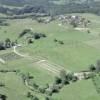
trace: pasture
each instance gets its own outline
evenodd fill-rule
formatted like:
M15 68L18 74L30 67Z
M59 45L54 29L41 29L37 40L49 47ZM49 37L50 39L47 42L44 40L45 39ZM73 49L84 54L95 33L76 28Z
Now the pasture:
M34 77L34 81L40 85L41 86L43 86L48 83L48 84L52 83L54 79L57 74L56 74L60 68L64 68L67 72L69 70L73 72L78 72L83 70L87 70L90 64L95 64L96 60L100 59L100 20L100 16L98 16L90 14L81 14L81 17L82 16L90 20L91 20L91 25L88 26L88 28L91 32L92 33L88 33L87 31L76 30L70 26L66 25L63 25L59 26L60 22L57 20L51 22L47 24L42 23L38 23L38 22L29 18L24 19L8 20L6 21L11 25L7 26L0 26L0 40L5 40L3 39L9 38L12 40L16 40L16 38L21 45L22 43L22 47L18 48L17 47L17 51L24 55L26 55L26 57L21 57L14 53L14 52L13 48L8 49L3 51L0 51L0 58L2 58L6 63L4 64L0 63L0 70L7 70L5 69L14 70L19 70L24 73L29 73ZM61 91L62 92L53 95L53 100L99 100L100 96L96 91L95 87L92 82L92 80L87 80L85 81L80 81L64 87ZM26 93L31 90L29 90L23 83L20 76L15 73L0 73L0 82L4 82L6 86L4 88L0 86L0 93L2 93L7 94L8 98L7 100L30 100L26 97ZM24 38L19 39L18 38L19 34L25 29L32 29L33 32L36 32L45 33L47 37L38 40L34 40L34 43L30 45L26 43L26 39ZM37 95L40 99L41 100L45 100L43 95L31 91L33 95ZM64 44L62 45L54 41L54 39L60 40L64 42Z

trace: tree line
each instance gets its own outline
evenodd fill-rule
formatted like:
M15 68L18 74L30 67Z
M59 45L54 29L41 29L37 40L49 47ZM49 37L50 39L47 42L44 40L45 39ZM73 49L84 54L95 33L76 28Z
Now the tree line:
M11 47L16 45L17 44L17 40L13 41L12 41L8 38L4 39L6 40L0 42L0 50L6 50L7 48L11 48Z
M69 0L71 1L64 3L66 4L59 4L59 5L52 2L50 2L50 0L41 0L42 1L38 0L33 0L32 3L32 4L27 5L20 8L12 8L1 6L0 7L0 13L4 13L10 15L8 14L13 15L19 15L27 13L45 13L52 16L55 15L69 13L92 13L100 15L100 1L90 0L86 0L82 2L81 0L80 1L80 2L77 1L76 3L76 0ZM51 0L51 1L55 1L53 0Z

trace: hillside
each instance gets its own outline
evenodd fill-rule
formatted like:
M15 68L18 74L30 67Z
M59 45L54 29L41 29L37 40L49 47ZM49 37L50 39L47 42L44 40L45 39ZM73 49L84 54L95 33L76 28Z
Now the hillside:
M5 5L16 6L23 6L27 4L33 5L31 4L36 5L43 5L41 4L45 5L47 1L48 2L50 0L0 0L0 3Z
M100 0L0 0L0 100L100 100Z
M99 15L100 15L100 0L8 0L10 1L4 0L0 0L1 5L2 4L0 8L0 12L7 14L7 13L16 14L32 13L38 13L42 12L43 14L43 12L51 15L51 16L60 14L73 13L93 13ZM15 10L14 7L22 7L22 9L15 8ZM7 6L2 6L5 5ZM13 9L11 9L12 7Z
M62 86L58 92L51 95L40 90L43 89L48 88L48 84L53 88L51 84L55 84L54 81L56 80L56 76L58 76L60 71L63 69L67 72L67 71L71 71L72 73L87 70L89 69L89 65L94 64L95 64L98 59L100 59L100 17L96 15L92 14L71 14L71 15L75 16L80 16L91 21L91 23L87 28L77 27L79 28L74 28L70 25L66 23L61 23L57 16L56 19L48 23L38 22L38 21L31 18L7 20L0 20L4 22L0 25L0 36L1 44L0 42L1 46L5 40L6 39L11 41L15 41L17 38L17 43L21 45L17 46L14 46L0 51L0 94L6 95L7 96L7 100L33 100L29 97L37 97L40 99L32 99L35 100L48 100L46 97L47 96L51 98L50 100L67 100L65 99L72 100L98 100L100 99L100 95L98 91L100 91L100 83L99 85L100 80L100 76L96 77L95 76L95 80L98 84L96 88L95 85L94 86L92 79L81 80L73 82L69 84L64 85L64 87ZM44 34L45 34L44 37L39 38L36 34L40 34L40 36ZM30 38L32 38L33 42L28 43ZM25 33L26 31L30 33L24 35L22 34L21 33ZM33 39L33 37L34 33L36 39ZM29 79L25 81L23 80L27 78L29 77ZM18 38L20 33L22 37ZM4 26L3 25L5 24L8 23L8 25ZM44 18L42 19L46 19L48 17ZM70 15L66 15L64 16L68 16ZM90 30L90 32L87 31ZM28 80L29 84L27 82Z

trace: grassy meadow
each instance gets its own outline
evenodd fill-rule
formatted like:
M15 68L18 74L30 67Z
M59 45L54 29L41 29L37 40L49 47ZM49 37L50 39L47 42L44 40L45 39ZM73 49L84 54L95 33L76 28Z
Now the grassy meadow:
M22 47L18 49L21 52L34 58L37 56L43 57L49 61L56 63L56 64L64 67L64 69L69 70L73 72L79 72L79 71L88 69L88 68L90 64L94 64L99 58L100 60L100 16L98 16L90 14L81 14L81 15L82 16L92 21L88 28L91 32L92 33L88 33L85 29L81 31L73 29L71 26L65 25L59 26L59 21L57 20L47 24L42 23L38 23L38 22L29 18L24 19L8 20L6 21L11 25L7 26L0 26L0 40L5 40L3 39L9 38L13 40L17 39L20 33L25 29L32 29L33 32L37 32L44 33L48 36L47 37L39 40L35 40L33 44L28 45L25 41L25 38L21 39L17 41L24 45ZM52 83L54 79L55 75L46 70L43 69L34 63L34 60L19 57L18 59L8 59L5 64L0 63L0 69L18 69L22 70L20 71L24 73L30 72L33 77L34 75L34 81L38 83L40 85L44 85L48 83ZM95 87L90 79L85 81L80 81L72 84L63 88L60 93L56 94L53 95L54 100L99 100L100 96L96 91ZM31 91L25 86L24 86L22 81L20 77L14 73L10 73L4 74L0 73L0 81L1 81L5 82L6 86L6 88L0 88L0 93L4 93L7 94L8 98L7 100L30 100L25 96L28 91ZM12 48L5 51L0 51L0 56L2 59L2 56L10 53L13 52L13 48ZM59 40L64 41L64 45L60 45L59 43L55 43L54 40L55 38ZM34 92L32 92L33 94L39 96L40 100L44 100L44 96L39 94L37 94ZM79 13L75 15L80 15Z

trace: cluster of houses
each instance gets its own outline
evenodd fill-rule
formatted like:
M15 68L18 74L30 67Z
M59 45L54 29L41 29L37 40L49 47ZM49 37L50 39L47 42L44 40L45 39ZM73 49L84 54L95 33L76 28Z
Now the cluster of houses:
M67 24L73 25L77 27L80 27L78 26L83 27L87 27L91 22L91 21L87 19L80 16L72 15L61 15L59 16L58 17L59 21L61 21L62 25Z
M41 23L45 23L45 24L49 23L54 20L59 20L61 23L58 25L67 25L65 24L70 25L74 27L76 27L87 28L90 23L91 25L91 21L81 16L75 15L58 15L60 16L50 17L52 16L46 17L40 17L36 19L37 21L37 22Z
M37 22L41 23L45 23L45 24L49 23L54 20L54 18L50 16L48 17L40 17L36 19L37 21Z

